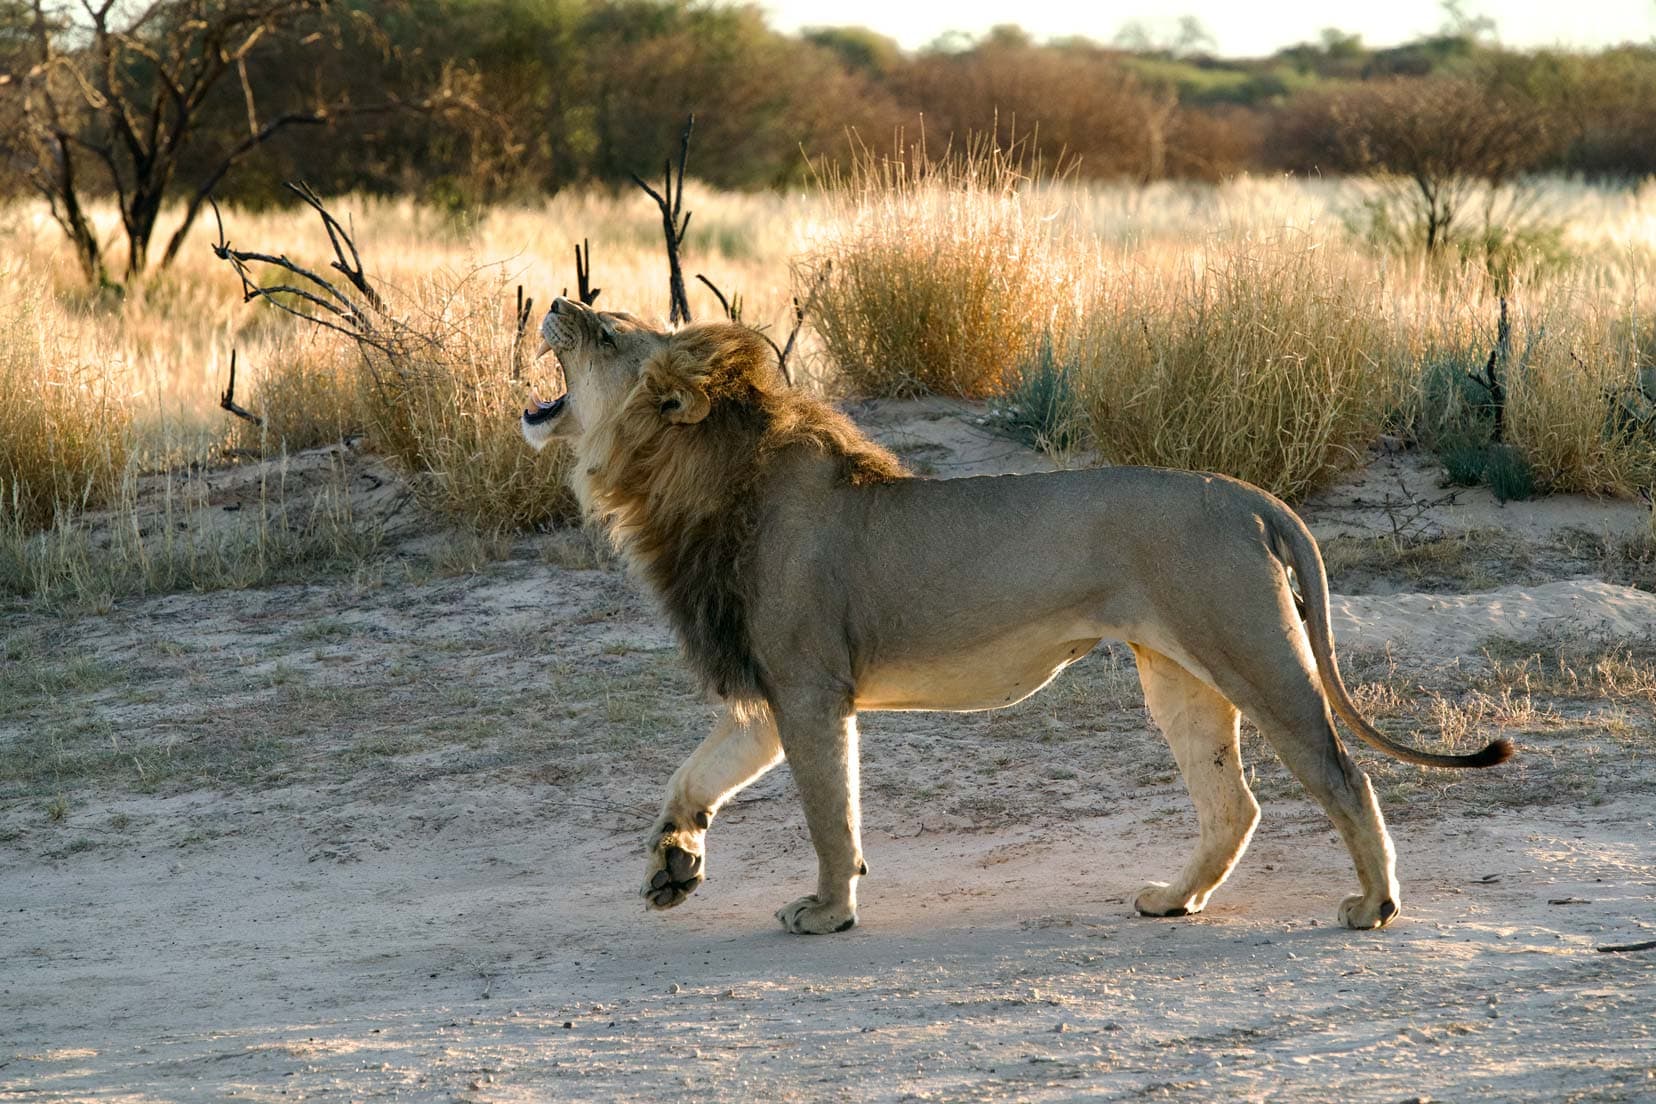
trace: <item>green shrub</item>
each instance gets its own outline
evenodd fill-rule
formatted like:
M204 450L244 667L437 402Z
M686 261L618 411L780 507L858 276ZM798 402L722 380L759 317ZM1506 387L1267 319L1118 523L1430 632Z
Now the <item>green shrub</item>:
M1019 366L1005 395L992 405L991 416L994 423L1014 438L1033 448L1056 454L1066 454L1080 446L1085 439L1085 426L1075 385L1073 366L1060 361L1056 354L1051 334L1046 333L1033 357Z

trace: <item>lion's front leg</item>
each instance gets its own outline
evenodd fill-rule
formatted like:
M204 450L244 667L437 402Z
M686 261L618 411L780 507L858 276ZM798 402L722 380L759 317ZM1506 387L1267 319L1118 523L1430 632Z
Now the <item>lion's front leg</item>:
M1151 883L1134 898L1134 908L1145 916L1181 916L1202 911L1214 890L1223 882L1246 847L1259 818L1259 809L1245 781L1239 754L1239 713L1232 703L1167 656L1135 643L1133 649L1148 708L1169 742L1198 815L1200 834L1197 849L1173 884Z
M681 903L705 878L705 835L715 813L729 798L781 761L781 748L775 725L768 713L740 720L728 710L720 718L713 732L701 743L670 779L667 798L647 840L648 860L642 893L651 908L666 909Z
M822 934L846 931L856 924L856 879L866 874L860 843L858 736L855 717L848 704L831 704L806 695L779 704L779 736L804 805L808 826L819 861L818 892L785 905L775 915L787 931L800 934Z

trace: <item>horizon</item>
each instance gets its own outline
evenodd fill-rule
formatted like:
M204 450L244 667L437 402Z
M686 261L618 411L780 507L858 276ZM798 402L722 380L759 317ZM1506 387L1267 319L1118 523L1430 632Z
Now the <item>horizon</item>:
M1326 28L1357 35L1370 48L1389 47L1447 30L1454 21L1453 6L1470 25L1492 25L1491 39L1509 47L1528 49L1551 47L1590 51L1627 43L1648 43L1656 39L1656 4L1649 0L1587 0L1571 5L1530 1L1504 4L1473 0L1447 6L1437 0L1397 0L1390 4L1334 12L1313 0L1275 0L1266 11L1242 9L1226 0L1186 0L1175 9L1142 0L1081 11L1059 0L1027 0L1010 20L1004 5L983 0L962 0L945 7L909 7L869 0L766 0L759 5L775 28L791 34L806 28L862 26L894 39L907 50L917 50L957 33L976 38L998 24L1016 24L1038 41L1077 35L1108 44L1136 23L1152 43L1170 45L1177 40L1181 18L1194 17L1210 38L1203 51L1222 57L1265 57L1292 45L1318 41Z

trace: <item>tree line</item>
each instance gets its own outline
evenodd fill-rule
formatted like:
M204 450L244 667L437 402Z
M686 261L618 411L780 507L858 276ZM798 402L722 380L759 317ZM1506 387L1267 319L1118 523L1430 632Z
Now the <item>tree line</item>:
M44 195L92 281L119 283L171 258L178 241L152 242L163 202L179 202L194 219L210 197L247 204L284 202L283 180L303 180L320 192L404 193L457 210L589 184L614 186L656 170L688 113L697 115L697 177L724 188L784 187L809 175L808 158L845 158L853 132L875 149L924 132L933 149L969 133L991 135L1086 177L1145 181L1172 178L1215 180L1244 171L1391 172L1433 189L1441 178L1497 183L1543 169L1618 179L1656 173L1656 45L1630 45L1594 53L1502 49L1482 25L1463 21L1403 46L1374 49L1337 30L1264 59L1217 59L1191 27L1169 44L1129 34L1108 45L1078 38L1038 43L1012 25L911 53L863 27L776 32L756 7L653 0L0 0L0 195ZM93 198L115 198L129 245L115 271L85 212Z

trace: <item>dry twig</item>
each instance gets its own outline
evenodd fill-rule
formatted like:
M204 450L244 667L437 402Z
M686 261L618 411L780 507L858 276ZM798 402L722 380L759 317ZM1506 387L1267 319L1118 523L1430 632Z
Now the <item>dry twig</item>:
M232 349L227 387L221 396L220 407L233 415L263 428L265 424L264 419L236 403L234 397L237 361L237 351Z
M630 174L632 181L656 203L661 213L669 265L670 323L674 325L691 322L691 315L679 255L679 247L682 243L690 221L690 215L682 213L683 188L688 152L694 121L693 113L688 118L681 135L676 180L672 160L667 159L664 169L664 193L659 193L636 174Z

